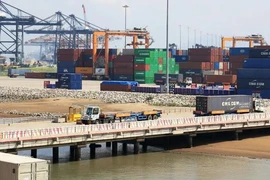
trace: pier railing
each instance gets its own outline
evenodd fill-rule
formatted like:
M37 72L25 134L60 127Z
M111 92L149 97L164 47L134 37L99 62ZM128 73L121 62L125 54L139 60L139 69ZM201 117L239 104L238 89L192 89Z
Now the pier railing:
M178 129L190 127L196 127L201 128L204 126L208 126L219 125L226 126L232 124L243 123L247 125L252 122L264 122L269 125L270 113L252 113L250 114L226 115L219 116L199 117L181 118L169 119L165 119L146 121L141 121L127 122L107 124L85 125L77 125L69 126L32 129L17 130L2 132L0 134L0 141L7 141L29 139L33 139L51 137L72 136L88 134L91 136L92 134L113 133L119 133L127 131L131 132L135 132L149 130L153 129L174 128Z

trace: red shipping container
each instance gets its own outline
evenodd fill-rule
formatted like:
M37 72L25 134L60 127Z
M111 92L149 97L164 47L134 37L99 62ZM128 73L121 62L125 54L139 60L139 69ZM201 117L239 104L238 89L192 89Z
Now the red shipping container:
M269 44L268 46L254 46L254 49L270 49L270 48Z
M198 55L200 56L196 55L197 56L193 55L189 55L189 61L192 62L218 62L218 57L216 56L202 56Z
M131 90L131 86L127 85L121 85L115 84L117 85L111 84L113 85L105 84L101 84L100 87L100 91L121 91L130 92Z
M223 65L223 71L228 71L229 69L229 62L224 62Z
M235 83L236 81L236 76L234 75L205 75L205 79L206 83L211 83L209 82L218 83L222 83L226 84L231 83Z
M211 70L211 63L209 62L205 62L205 70ZM212 64L214 64L213 62Z
M117 69L122 68L133 69L134 68L134 64L132 63L118 62L114 62L113 64L113 68Z
M134 73L133 69L121 68L122 69L118 68L120 69L114 69L114 72L112 73L116 74L129 75L133 75Z
M230 69L232 70L236 70L240 68L243 68L243 63L230 63Z
M158 64L163 64L163 58L158 58Z
M237 56L229 56L229 61L232 63L236 62L234 63L240 63L245 62L243 61L249 57L248 55L239 55Z
M134 70L137 71L149 71L150 69L150 65L139 64L135 64L137 65L134 65Z
M123 55L121 56L117 56L114 60L114 62L134 62L134 56L130 55Z
M82 51L82 49L58 49L57 54L60 55L69 55L67 54L72 55L79 55Z
M78 60L80 56L76 54L72 55L74 54L68 54L62 55L64 54L58 54L57 57L58 61L77 61Z
M180 62L179 65L180 69L199 69L204 70L205 68L205 62Z
M188 54L191 56L217 56L222 55L222 49L220 48L192 48L188 50Z
M158 71L158 74L163 74L163 71Z

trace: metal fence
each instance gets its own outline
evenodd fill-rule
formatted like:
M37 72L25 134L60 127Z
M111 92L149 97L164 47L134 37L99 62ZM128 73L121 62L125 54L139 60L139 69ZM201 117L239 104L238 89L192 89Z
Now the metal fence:
M0 118L0 124L8 124L23 123L37 122L52 121L52 119L50 118L34 117L20 117L16 118Z

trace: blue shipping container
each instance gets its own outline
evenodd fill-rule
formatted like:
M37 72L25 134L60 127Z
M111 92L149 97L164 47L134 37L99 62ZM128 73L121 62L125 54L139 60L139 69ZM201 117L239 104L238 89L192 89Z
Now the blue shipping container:
M175 58L175 62L187 62L188 60L188 56L186 55L175 55L174 58Z
M58 61L57 66L57 67L66 68L75 68L77 64L77 61Z
M243 68L257 68L270 69L270 59L248 59L244 61Z
M58 82L58 85L60 89L64 89L77 90L81 90L82 88L82 81L78 82L80 81L76 81L76 82L67 83L63 82Z
M229 56L223 56L223 61L225 62L229 62Z
M132 75L120 75L114 74L112 77L113 80L120 81L134 81L134 76Z
M63 81L71 82L74 81L82 81L82 74L70 73L60 73L57 75L59 82L60 80Z
M100 84L114 85L126 85L137 86L140 84L138 82L134 81L104 81Z
M262 90L270 90L270 79L257 79L253 78L249 79L242 79L238 78L237 81L237 88L241 89L245 89Z
M243 89L238 89L237 92L237 94L250 95L252 95L254 97L260 97L266 99L270 99L270 90L259 90Z
M75 73L75 68L69 68L57 67L57 72L60 73Z
M249 58L270 58L270 49L251 49L249 53Z
M215 70L219 70L219 62L214 62L214 68Z
M250 49L252 48L241 47L243 48L240 47L238 48L230 48L229 50L229 54L233 56L244 55L249 55Z
M237 78L242 79L254 78L255 79L264 79L269 78L270 80L270 69L238 69Z
M29 69L8 69L8 75L17 74L21 76L24 76L26 74L24 73L31 72L31 70Z

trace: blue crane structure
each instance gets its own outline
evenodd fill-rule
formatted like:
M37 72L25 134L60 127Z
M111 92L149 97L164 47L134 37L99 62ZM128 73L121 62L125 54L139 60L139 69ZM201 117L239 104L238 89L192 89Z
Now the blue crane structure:
M71 48L75 49L78 48L91 49L91 45L92 41L91 36L95 31L104 31L107 29L104 29L91 23L84 20L78 17L73 14L69 15L66 15L59 11L44 20L51 22L56 20L61 22L61 26L56 26L56 28L53 28L53 26L45 26L37 30L28 30L31 26L25 28L24 32L27 34L31 34L48 35L53 38L54 38L54 63L56 63L57 57L57 49L66 48ZM103 40L101 36L99 40L100 42L104 42L104 38ZM48 42L44 41L43 40L44 44L48 44ZM38 42L39 45L42 42ZM35 45L37 44L31 43L29 43ZM118 39L120 38L115 38Z
M26 27L44 26L48 26L50 27L57 26L55 27L61 26L61 21L48 21L40 18L24 11L20 9L2 1L0 1L0 54L10 54L15 55L15 59L16 63L19 63L24 56L24 49L23 44L24 46L24 32ZM15 30L11 30L13 29L11 27L15 28ZM18 57L21 56L20 58Z

